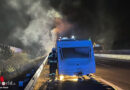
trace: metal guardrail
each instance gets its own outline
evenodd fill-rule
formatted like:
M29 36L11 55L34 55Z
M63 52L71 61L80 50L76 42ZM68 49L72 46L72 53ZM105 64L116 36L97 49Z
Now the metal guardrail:
M117 59L130 60L130 55L117 54L94 54L95 56L100 57L108 58Z
M33 90L34 86L35 86L36 82L40 75L44 67L47 62L48 58L48 55L45 59L36 72L27 85L24 90Z
M95 53L100 54L119 54L130 55L130 50L95 50Z

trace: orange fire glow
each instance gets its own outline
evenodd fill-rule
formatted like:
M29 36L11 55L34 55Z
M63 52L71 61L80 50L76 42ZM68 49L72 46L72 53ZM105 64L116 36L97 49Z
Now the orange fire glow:
M73 25L69 23L65 20L64 19L56 18L55 23L56 21L56 28L55 28L52 30L56 33L61 33L59 34L64 33L71 29Z

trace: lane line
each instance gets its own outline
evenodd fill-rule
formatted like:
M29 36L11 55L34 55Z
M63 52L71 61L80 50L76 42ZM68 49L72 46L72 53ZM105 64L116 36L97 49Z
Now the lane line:
M101 82L112 87L116 90L125 90L116 85L110 82L109 82L106 80L100 77L93 74L90 75L92 75L92 79L93 78L101 83Z
M119 59L130 60L130 55L125 55L117 54L119 55L115 54L94 54L95 56L100 57L108 58Z

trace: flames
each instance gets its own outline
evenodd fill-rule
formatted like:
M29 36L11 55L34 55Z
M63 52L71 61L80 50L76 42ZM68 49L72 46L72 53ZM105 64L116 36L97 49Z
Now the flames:
M56 25L55 23L56 28L53 29L53 33L54 32L58 34L62 34L68 32L70 30L72 30L70 29L74 26L66 20L60 18L56 18L55 21Z

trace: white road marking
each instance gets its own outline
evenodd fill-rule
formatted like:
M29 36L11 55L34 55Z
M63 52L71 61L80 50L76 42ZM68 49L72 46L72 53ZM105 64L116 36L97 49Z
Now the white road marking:
M112 87L116 90L125 90L116 85L110 82L109 82L106 80L100 77L93 74L90 74L93 76L91 77L98 81L103 83Z
M94 54L95 56L100 57L108 58L119 59L130 60L130 55L126 55L116 54Z

